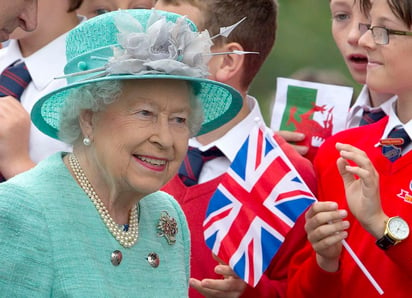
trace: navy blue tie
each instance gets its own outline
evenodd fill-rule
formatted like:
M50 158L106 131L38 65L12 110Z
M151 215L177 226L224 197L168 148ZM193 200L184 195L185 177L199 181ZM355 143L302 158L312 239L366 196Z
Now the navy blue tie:
M181 179L185 185L189 186L196 185L198 181L199 176L204 163L215 158L224 155L216 146L212 147L206 151L202 152L197 148L189 146L187 154L179 170L178 174Z
M372 111L364 111L360 122L359 126L361 126L369 124L374 123L383 118L386 114L383 110L379 109Z
M392 162L396 161L401 155L403 149L412 141L402 126L397 126L390 132L387 139L381 140L382 146L382 153Z
M0 78L0 96L7 96L9 95L14 97L19 100L23 92L31 80L31 77L24 62L17 61L8 67L1 73Z

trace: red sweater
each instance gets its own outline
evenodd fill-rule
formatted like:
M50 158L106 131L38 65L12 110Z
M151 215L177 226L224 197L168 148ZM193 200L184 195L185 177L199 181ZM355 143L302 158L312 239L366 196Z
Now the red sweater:
M350 228L347 242L383 290L385 295L380 296L344 248L342 252L339 271L335 273L329 273L324 271L317 265L314 252L309 242L296 256L292 261L289 274L288 296L293 298L304 297L368 297L411 297L412 281L412 235L401 243L385 251L380 249L375 243L376 239L363 229L355 218L349 213ZM337 168L336 163L338 152L335 148L335 142L352 144L366 152L373 163L380 176L380 193L383 210L389 217L398 215L404 218L412 229L412 150L393 163L383 156L381 148L374 146L379 142L388 120L387 116L377 123L344 131L328 139L319 150L315 163L315 170L318 176L318 199L324 201L337 201L340 208L344 208L350 212L346 202L342 180Z
M162 189L174 196L181 206L186 216L191 234L191 276L200 280L207 278L219 279L223 277L214 273L214 269L217 263L212 257L211 251L205 244L203 233L203 222L208 204L210 199L214 193L223 175L207 182L189 187L183 184L177 175ZM244 297L283 297L286 290L287 265L295 249L290 248L298 245L302 246L306 238L302 222L295 225L294 230L300 231L292 234L296 235L287 239L278 252L267 272L255 289L249 287L244 294ZM275 136L276 140L294 165L303 179L313 192L315 192L316 184L314 172L312 165L308 160L302 157L287 143L281 137ZM195 290L190 288L189 297L203 297Z

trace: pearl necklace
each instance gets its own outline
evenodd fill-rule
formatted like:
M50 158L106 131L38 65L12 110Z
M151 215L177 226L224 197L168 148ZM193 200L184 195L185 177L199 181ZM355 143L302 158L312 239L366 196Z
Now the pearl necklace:
M130 212L129 219L129 227L127 231L123 230L123 226L119 226L112 218L103 203L100 199L90 183L81 167L79 162L74 154L69 154L69 164L71 168L74 173L77 180L81 187L86 193L95 206L101 218L110 232L113 236L123 247L128 248L133 246L137 242L138 236L138 204L135 205Z

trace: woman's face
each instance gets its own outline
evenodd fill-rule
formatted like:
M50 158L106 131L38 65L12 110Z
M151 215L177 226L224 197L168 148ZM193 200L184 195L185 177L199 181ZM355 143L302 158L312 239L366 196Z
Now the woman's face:
M150 9L154 6L155 0L84 0L80 8L77 10L78 14L86 16L87 18L91 18L96 16L102 14L120 9Z
M367 60L366 51L359 44L359 39L361 35L359 28L359 23L369 23L367 17L363 15L360 9L359 0L353 1L355 0L330 0L330 6L332 17L332 34L336 44L341 53L348 68L354 80L363 85L366 81Z
M191 111L190 98L191 90L186 82L177 80L129 80L124 83L120 97L103 111L91 114L88 128L82 130L92 141L90 148L96 174L108 185L115 185L121 190L145 195L158 190L176 174L186 154L190 132L188 124L189 115Z
M372 89L384 93L391 93L400 95L406 92L410 94L412 87L411 83L412 71L412 36L389 34L389 43L385 45L377 45L373 39L372 33L369 29L360 40L360 44L366 49L369 61L367 69L367 85ZM386 0L373 0L370 14L372 26L380 26L393 30L412 31L403 21L394 15Z

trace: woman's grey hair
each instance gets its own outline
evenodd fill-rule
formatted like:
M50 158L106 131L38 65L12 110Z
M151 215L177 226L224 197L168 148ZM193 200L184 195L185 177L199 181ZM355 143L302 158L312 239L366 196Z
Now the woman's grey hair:
M63 141L72 145L78 140L83 137L82 134L79 120L80 112L83 110L91 110L92 112L96 112L104 110L106 106L118 99L122 91L122 80L114 80L112 81L104 81L87 84L72 91L69 95L66 100L60 116L59 138ZM191 136L195 136L200 129L204 118L201 104L195 94L195 89L188 83L191 93L190 99L191 111L188 121Z

